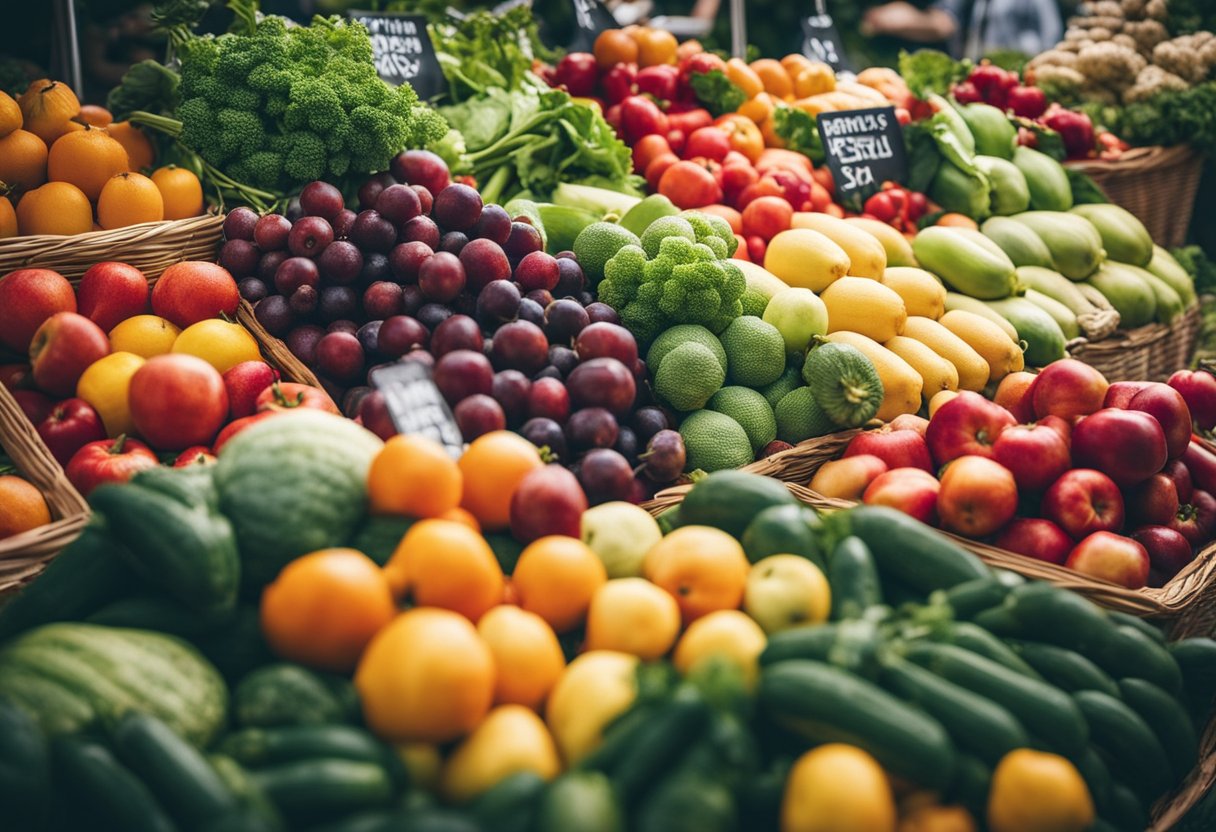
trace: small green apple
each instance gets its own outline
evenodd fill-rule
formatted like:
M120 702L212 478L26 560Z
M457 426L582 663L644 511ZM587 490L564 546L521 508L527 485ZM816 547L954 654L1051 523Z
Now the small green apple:
M779 554L767 557L754 564L749 573L746 585L743 608L768 634L803 625L821 623L827 619L831 602L829 585L821 570L812 562L800 556L788 554Z
M787 352L792 353L805 352L815 335L826 335L828 328L828 312L825 304L814 292L806 288L794 287L782 290L773 295L763 313L763 320L777 328L785 341Z
M619 501L601 504L584 512L581 519L581 540L594 551L603 563L610 579L640 576L643 559L648 551L662 539L662 533L655 519L644 510L633 504Z

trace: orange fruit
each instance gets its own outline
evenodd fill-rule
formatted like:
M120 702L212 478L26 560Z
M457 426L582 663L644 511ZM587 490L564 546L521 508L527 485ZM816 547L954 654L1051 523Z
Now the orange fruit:
M762 79L746 62L739 58L731 58L726 63L726 69L725 73L728 79L741 89L749 100L765 90Z
M494 704L517 704L538 710L567 665L558 638L547 622L538 615L513 605L504 604L493 608L483 615L477 625L478 633L489 648L497 669L494 693Z
M80 103L74 92L64 83L47 79L40 79L32 82L18 100L23 115L24 129L34 133L49 145L71 129L71 120L80 113Z
M16 213L20 233L24 235L48 234L59 235L72 235L89 232L93 229L92 207L86 195L74 185L64 182L49 182L23 195L17 206Z
M758 674L758 660L767 643L767 638L762 628L751 618L740 610L722 609L707 614L690 624L676 646L672 659L674 665L681 674L687 675L707 660L719 660L735 665L741 672L745 684L750 690L754 687Z
M394 618L397 612L388 583L382 571L367 555L352 549L335 548L316 551L292 561L263 592L260 611L262 631L272 650L285 659L323 670L345 673L354 669L371 639Z
M750 565L739 543L723 531L705 526L687 526L675 530L648 551L643 562L643 576L676 597L685 624L714 611L738 608L743 597Z
M174 342L171 352L193 355L206 361L222 374L237 364L248 361L261 361L261 355L257 342L249 332L238 323L213 318L195 323L183 330Z
M527 546L521 554L512 575L512 583L520 606L541 616L559 633L570 631L584 622L593 595L607 580L606 568L594 551L579 539L552 534L539 539Z
M619 29L607 29L600 33L594 42L593 51L598 65L601 70L608 70L618 63L633 63L638 60L639 46L633 37Z
M510 431L495 431L482 435L473 441L457 463L464 478L461 506L471 512L486 531L500 531L509 527L511 497L522 478L530 471L543 466L537 447L521 436Z
M679 633L681 623L679 606L671 595L659 587L642 578L620 578L609 581L600 587L592 597L587 615L585 646L587 650L613 650L631 654L648 661L659 659L669 652Z
M459 507L462 488L462 474L456 462L442 446L432 440L414 435L398 435L389 439L373 461L368 473L368 489L372 512L422 518L437 517Z
M463 524L467 526L471 529L480 533L481 529L477 519L467 510L458 506L441 513L435 517L438 519L449 520Z
M404 612L376 635L361 658L354 679L368 727L382 739L395 743L416 741L449 742L469 733L482 721L490 709L494 691L495 667L492 653L467 618L445 609L419 608Z
M0 137L4 137L21 128L23 123L23 118L19 103L0 89Z
M142 170L152 167L155 161L155 150L151 141L143 131L126 121L111 123L106 129L110 136L121 144L128 153L128 158L131 170Z
M87 104L81 106L79 113L79 118L86 124L91 126L104 128L109 126L113 121L113 116L111 112L104 107L97 105Z
M545 724L535 712L519 705L509 704L494 708L476 728L449 756L443 769L439 790L448 800L458 803L466 803L483 794L512 775L528 772L546 781L552 780L561 772L561 761L553 738Z
M414 524L401 540L384 569L394 597L400 600L407 599L415 605L440 607L458 612L475 622L488 610L502 601L504 580L501 568L490 546L481 535L463 524L449 520L427 519Z
M90 404L98 413L109 437L115 438L122 434L131 434L136 431L130 411L128 396L131 377L145 362L145 358L128 352L113 352L92 363L83 373L77 383L76 395Z
M146 358L169 353L181 331L169 321L155 315L145 314L131 317L121 322L110 331L109 336L113 350L127 352Z
M1003 756L993 771L988 797L987 814L988 828L994 832L1015 832L1031 829L1047 832L1069 832L1086 829L1093 823L1095 812L1093 800L1085 781L1072 763L1064 757L1027 748L1017 748ZM1034 795L1034 800L1028 800L1027 795Z
M55 140L50 147L47 168L48 180L69 182L80 188L91 201L97 201L105 185L116 175L129 170L129 162L125 149L102 128L88 127L84 130L70 132ZM106 227L106 221L101 219L102 226Z
M143 223L158 222L164 219L164 205L160 192L152 180L142 174L131 172L123 172L115 175L105 184L97 201L97 212L100 225L105 229L114 229Z
M791 75L793 71L774 59L763 58L752 62L749 67L761 81L765 91L778 99L783 99L793 94L793 81Z
M44 497L37 488L22 478L12 475L0 476L0 540L43 526L51 522L51 515Z
M24 191L38 187L46 181L48 151L45 143L36 135L23 129L17 129L0 139L0 180L11 187Z
M18 224L16 214L12 204L7 196L0 196L0 239L17 236L18 232Z
M638 45L638 63L640 67L646 67L664 64L675 64L678 42L673 34L664 30L644 27L634 32L633 36Z
M153 172L151 178L162 196L164 207L164 220L175 220L198 216L204 212L204 201L202 187L198 178L191 170L174 166L166 166Z

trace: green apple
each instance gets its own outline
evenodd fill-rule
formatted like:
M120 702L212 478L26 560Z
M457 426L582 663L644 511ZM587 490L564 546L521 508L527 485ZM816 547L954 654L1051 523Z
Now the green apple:
M821 570L812 562L800 556L788 554L777 554L762 559L751 567L746 584L743 608L768 634L803 625L821 623L827 620L831 602L829 585Z
M763 313L763 320L777 328L784 339L788 353L802 353L808 348L814 336L828 334L828 311L823 301L810 289L794 287L782 290L773 295Z
M625 502L608 502L585 511L581 519L581 540L594 551L603 563L610 579L640 576L643 559L648 551L662 539L662 533L654 518L639 506Z

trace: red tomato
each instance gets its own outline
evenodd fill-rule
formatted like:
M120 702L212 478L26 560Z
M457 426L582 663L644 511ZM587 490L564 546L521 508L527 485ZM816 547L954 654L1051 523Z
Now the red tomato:
M216 457L212 454L211 449L207 446L200 445L188 448L181 453L175 460L173 464L175 468L187 467L191 465L203 465L212 463L216 461Z
M653 192L658 192L660 179L670 167L681 160L673 153L665 153L654 158L647 167L644 175L647 181L649 190Z
M659 179L658 192L668 197L678 207L682 209L697 208L719 202L723 197L722 189L709 166L691 161L678 161L667 169Z
M244 429L260 421L280 415L283 411L277 410L262 410L251 416L241 418L230 423L220 431L213 444L213 452L218 455L227 441Z
M677 105L671 108L668 115L669 127L674 130L681 130L687 136L698 129L712 125L713 120L708 110L698 107L686 110L679 110Z
M713 126L696 129L688 138L684 152L685 158L698 157L704 157L718 161L722 161L731 149L731 142L730 137L726 131Z
M337 415L342 414L327 393L321 389L313 386L289 382L275 382L264 390L256 400L256 411L287 411L297 409L317 409Z
M767 248L767 242L763 239L757 236L747 237L747 248L748 254L752 262L763 264Z
M759 180L759 174L751 164L745 161L740 164L728 164L723 166L722 187L728 201L732 201L748 187Z
M65 472L70 482L86 498L97 486L108 483L120 483L128 481L139 471L159 466L158 459L148 446L141 442L120 435L116 440L105 439L88 443L75 453L66 467Z
M635 172L644 172L654 158L665 153L672 153L672 148L667 138L658 134L650 134L639 139L633 146L632 155Z
M764 196L751 201L742 212L742 228L745 235L758 237L766 241L770 240L777 234L789 228L793 217L793 207L785 198L777 196Z

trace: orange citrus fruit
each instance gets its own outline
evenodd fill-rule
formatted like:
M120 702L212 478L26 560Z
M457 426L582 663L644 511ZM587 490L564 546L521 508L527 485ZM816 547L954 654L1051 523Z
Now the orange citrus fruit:
M0 476L0 540L43 526L51 522L51 515L45 499L37 488L25 480L15 475Z
M475 622L488 610L502 601L504 591L502 570L490 546L480 534L461 523L448 520L426 519L412 525L400 542L384 569L394 597L399 600L407 599L415 605L440 607L458 612Z
M112 348L116 351L129 352L147 358L171 352L174 344L181 332L175 325L161 317L149 314L144 314L131 317L119 323L109 333Z
M109 437L115 438L122 434L131 434L136 431L129 408L128 395L131 377L145 362L144 357L128 352L114 352L92 363L83 373L77 383L76 395L90 404L98 413Z
M449 742L469 733L482 721L490 709L494 691L495 666L491 652L468 619L447 609L415 608L400 615L378 633L363 654L354 678L367 726L381 738L395 743L416 741Z
M0 180L12 187L22 191L27 191L46 183L48 151L45 143L34 133L18 128L0 139Z
M139 173L123 172L112 177L103 187L97 202L97 212L99 223L103 229L121 228L142 223L159 222L164 219L164 205L160 192L150 178Z
M421 518L438 517L459 507L462 488L462 474L456 462L442 446L432 440L414 435L398 435L389 439L373 461L368 473L368 491L373 513L396 514Z
M4 137L21 128L23 123L23 118L19 103L3 91L0 91L0 137Z
M86 124L91 126L104 128L109 126L113 121L113 115L107 108L97 105L87 104L81 106L79 113L79 118Z
M613 650L631 654L648 661L655 660L667 654L675 642L681 626L680 611L675 599L666 591L642 578L619 578L606 582L592 596L586 620L586 650Z
M204 201L202 187L199 179L193 172L187 169L171 165L158 169L152 173L151 178L162 196L164 208L164 220L175 220L198 216L204 212Z
M460 505L473 513L485 531L500 531L509 527L511 497L522 478L529 472L543 465L537 447L521 436L510 431L495 431L483 435L474 440L457 463L463 476L463 492Z
M18 232L18 224L15 210L11 202L7 196L0 196L0 239L17 236Z
M92 201L97 201L104 187L113 176L129 170L129 162L125 149L103 129L90 127L83 130L70 132L60 137L51 145L48 160L48 180L68 182L78 187ZM101 223L105 228L106 222L102 219Z
M193 355L206 361L222 374L236 365L248 361L261 361L261 355L257 342L249 332L238 323L213 318L198 322L181 331L172 347L172 352Z
M467 526L471 529L480 533L481 529L477 519L470 512L463 508L457 506L453 508L436 515L436 519L450 520L461 523Z
M559 633L564 633L580 625L584 620L593 595L608 580L605 567L595 552L579 539L551 534L528 545L521 554L512 575L512 583L520 606L539 615Z
M546 621L536 614L512 605L505 604L493 608L483 615L477 625L478 633L490 649L497 669L494 698L495 704L513 703L536 709L540 707L565 667L565 659L556 634Z
M80 103L74 92L64 83L47 79L40 79L32 82L18 100L23 115L24 129L36 134L49 145L65 133L72 130L72 119L80 113Z
M618 63L637 63L639 49L638 44L630 35L619 29L608 29L601 32L596 38L593 48L593 53L601 70L609 70Z
M688 623L715 610L736 609L742 601L750 565L739 543L726 532L706 526L687 526L675 530L648 551L643 561L643 576L672 594L679 604L684 622Z
M752 62L749 66L753 73L760 79L765 91L778 99L783 99L793 94L793 88L792 69L773 59L763 58Z
M317 551L292 561L263 592L260 611L262 631L270 647L283 658L316 668L343 673L353 670L372 637L389 623L397 613L387 580L378 566L364 554L355 550L338 548Z
M127 152L131 170L141 171L149 168L155 163L155 151L152 143L144 132L126 121L112 123L106 128L109 135L121 144Z
M74 235L88 232L93 229L92 208L87 196L77 187L65 182L49 182L23 195L17 206L16 214L21 235L49 234L54 235Z

